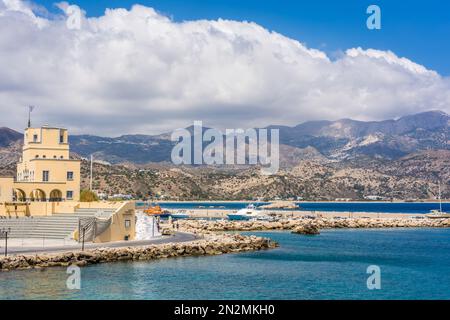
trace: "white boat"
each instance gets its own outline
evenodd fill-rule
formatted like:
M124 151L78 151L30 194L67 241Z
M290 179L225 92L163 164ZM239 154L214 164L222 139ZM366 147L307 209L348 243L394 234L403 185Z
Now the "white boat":
M264 215L262 211L261 210L257 210L255 206L251 204L246 207L246 208L238 210L236 213L232 213L227 215L229 220L249 220L262 218Z
M432 211L428 214L426 214L426 217L432 219L437 219L450 218L450 213L443 212L442 209L442 205L441 192L440 183L438 184L439 190L439 206L440 204L439 210L430 210Z
M171 217L174 219L186 219L190 218L190 214L185 210L179 210L174 213L171 213Z

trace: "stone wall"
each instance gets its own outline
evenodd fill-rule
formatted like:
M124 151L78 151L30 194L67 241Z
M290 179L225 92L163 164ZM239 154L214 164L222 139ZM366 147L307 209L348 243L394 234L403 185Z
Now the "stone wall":
M83 251L49 254L27 255L19 255L0 258L0 271L6 271L20 269L25 269L53 267L66 267L70 265L84 266L93 264L119 261L148 260L175 257L215 255L230 253L268 249L277 247L279 245L269 239L260 237L224 234L220 235L208 236L207 238L190 242L182 243L156 245L136 247L112 248L102 248Z

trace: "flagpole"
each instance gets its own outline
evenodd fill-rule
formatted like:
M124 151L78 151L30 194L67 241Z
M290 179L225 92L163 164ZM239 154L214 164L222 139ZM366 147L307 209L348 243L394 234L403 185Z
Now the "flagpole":
M31 113L35 107L33 106L28 106L29 110L28 126L28 128L31 128Z

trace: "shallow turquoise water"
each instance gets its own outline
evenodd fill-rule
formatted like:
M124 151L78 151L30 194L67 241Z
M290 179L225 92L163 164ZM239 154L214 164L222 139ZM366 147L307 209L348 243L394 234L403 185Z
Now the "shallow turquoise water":
M281 247L275 250L208 257L180 258L146 262L129 262L94 265L82 269L81 291L73 291L66 289L67 274L65 268L0 273L0 299L191 299L450 299L450 229L384 229L380 230L328 230L317 236L294 235L284 232L258 233L281 242ZM368 290L366 284L367 276L366 270L369 265L378 265L381 269L381 290Z

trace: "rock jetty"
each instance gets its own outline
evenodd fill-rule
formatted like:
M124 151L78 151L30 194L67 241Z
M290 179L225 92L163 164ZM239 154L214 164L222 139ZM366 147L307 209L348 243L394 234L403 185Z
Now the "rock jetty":
M436 219L390 218L332 218L323 217L314 219L303 218L293 219L281 219L277 221L236 221L220 220L216 221L200 220L182 220L178 221L179 229L189 232L200 234L207 234L212 232L225 231L258 231L281 230L295 230L296 228L303 227L307 225L313 225L319 229L344 228L446 228L450 227L450 219Z
M298 209L299 207L295 202L291 201L276 201L269 204L263 205L259 207L262 209Z
M208 236L207 238L190 242L135 247L113 248L101 248L83 251L49 254L27 255L19 255L4 257L0 257L0 270L5 271L21 269L37 269L49 267L66 267L70 265L76 265L81 267L89 265L108 262L123 261L149 260L174 257L197 256L216 255L249 251L263 250L278 247L277 243L267 238L252 236L244 236L236 234L219 234L221 235Z

